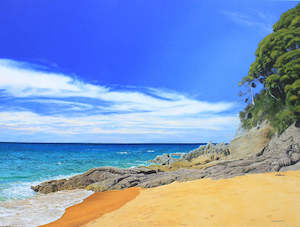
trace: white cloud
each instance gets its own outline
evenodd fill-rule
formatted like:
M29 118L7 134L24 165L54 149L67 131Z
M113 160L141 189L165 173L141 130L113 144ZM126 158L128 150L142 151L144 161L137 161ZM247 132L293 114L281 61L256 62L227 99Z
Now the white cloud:
M46 132L60 135L103 134L173 134L198 130L214 130L221 131L236 127L238 121L235 114L226 114L222 112L231 110L235 103L223 102L212 103L198 100L177 92L154 88L145 88L144 93L140 89L114 90L108 87L87 83L67 75L36 70L29 64L6 60L0 60L0 89L7 96L17 99L26 99L26 102L51 105L59 105L60 109L56 110L56 115L48 115L31 108L20 111L8 111L0 112L0 130L14 130L20 132L33 133ZM70 110L70 105L72 110L80 111L80 115L63 113L66 109ZM87 114L86 110L93 110Z
M85 103L76 102L72 101L68 101L52 99L42 99L34 98L36 99L30 99L25 101L33 103L50 104L54 104L63 106L69 109L75 110L82 111L90 109L93 109L93 105Z
M22 64L22 68L15 61L0 60L0 89L4 89L7 94L16 97L36 97L59 98L81 97L92 98L110 103L111 105L105 109L108 111L145 111L156 112L157 115L176 115L202 113L213 112L221 112L230 109L234 103L223 102L215 103L211 103L195 100L178 93L151 88L147 90L150 94L158 96L158 98L136 91L113 91L107 87L86 83L66 75L61 74L49 73L26 68ZM63 101L55 101L60 103Z
M275 19L273 15L268 14L265 12L261 12L257 10L248 9L247 13L242 12L230 11L222 10L221 13L227 17L235 23L246 26L253 27L257 28L266 33L271 33L272 31L272 23L273 25Z
M21 131L26 131L34 133L39 132L48 132L62 135L69 134L92 134L96 133L105 134L110 134L114 133L123 134L142 134L153 133L170 134L179 132L181 130L198 129L221 130L225 127L237 126L237 118L234 116L208 116L201 118L193 117L189 117L178 119L179 120L173 119L161 118L143 113L117 114L107 115L96 115L79 117L51 116L40 115L29 111L22 111L14 112L0 112L0 128Z
M58 74L38 71L24 67L24 63L22 64L9 60L0 60L0 88L5 90L7 93L12 95L16 97L27 97L31 96L50 97L89 97L93 98L107 90L105 87L97 86L90 84L84 83L62 74Z

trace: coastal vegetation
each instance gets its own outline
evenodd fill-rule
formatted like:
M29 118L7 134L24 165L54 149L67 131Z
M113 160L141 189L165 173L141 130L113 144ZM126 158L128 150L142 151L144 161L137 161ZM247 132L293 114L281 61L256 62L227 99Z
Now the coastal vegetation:
M247 76L245 76L239 84L241 86L243 85L248 88L247 95L252 97L246 97L245 102L249 104L240 113L240 118L243 128L249 129L258 125L264 121L268 121L273 128L280 134L293 123L300 120L300 30L300 3L297 6L282 14L279 21L273 27L273 32L264 38L259 44L255 53L256 59L251 65ZM254 96L253 91L262 87Z

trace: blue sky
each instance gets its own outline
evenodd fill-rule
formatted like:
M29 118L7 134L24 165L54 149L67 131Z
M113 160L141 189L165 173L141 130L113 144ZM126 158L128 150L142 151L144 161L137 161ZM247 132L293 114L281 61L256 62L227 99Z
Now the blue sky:
M210 140L217 142L226 141L232 139L239 124L238 113L244 105L238 95L239 90L238 81L247 74L249 66L254 60L254 53L259 42L272 31L272 26L279 18L282 13L295 6L299 1L246 0L242 1L158 0L147 1L99 0L72 1L48 0L39 1L29 0L0 0L0 141L39 142L97 142L101 143L176 142L206 142Z

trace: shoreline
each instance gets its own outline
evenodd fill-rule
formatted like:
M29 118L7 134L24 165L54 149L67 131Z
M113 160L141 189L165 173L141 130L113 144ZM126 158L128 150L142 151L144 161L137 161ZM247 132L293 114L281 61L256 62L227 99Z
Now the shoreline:
M80 203L67 208L64 213L62 217L55 221L41 226L45 227L62 227L81 226L100 217L105 214L113 211L121 207L130 201L136 198L140 192L141 188L129 188L124 190L118 190L102 192L97 192L93 194Z
M190 190L190 194L180 193L182 202L173 206L186 207L186 210L192 210L188 206L200 197L196 197L189 201L185 200L195 195L200 196L208 192L202 189L207 187L213 197L219 197L224 191L212 189L215 182L229 181L232 188L239 179L248 178L248 174L255 174L254 179L270 175L272 170L277 178L284 172L291 170L300 170L299 144L293 141L299 141L300 130L294 124L278 137L273 137L266 142L264 127L250 132L247 138L239 138L227 145L223 143L214 145L209 143L185 154L176 162L171 155L158 155L155 159L159 164L146 167L125 168L101 167L91 169L81 174L65 179L47 181L31 187L34 191L44 194L80 188L97 192L108 192L104 193L97 193L78 206L69 206L62 219L52 222L52 226L80 226L96 220L101 216L101 222L112 213L116 213L143 197L149 193L154 193L151 200L146 204L147 199L139 201L145 207L159 199L155 207L166 207L161 211L162 215L166 211L173 209L171 204L176 202L177 197L172 198L167 202L162 200L174 194L173 185L181 186L186 185L180 190L186 191ZM259 191L256 185L249 185L249 182L245 182L232 190L239 194L241 189L247 194L246 189ZM114 201L118 205L112 206L110 199L105 199L105 194L118 193ZM143 189L133 196L126 195L126 190L135 187ZM257 203L258 204L267 199L267 203L277 198L268 198L269 191L273 192L270 188ZM153 220L148 220L142 216L140 224L151 222L165 222L158 217ZM282 185L278 184L279 179L272 179L276 194ZM169 214L170 218L186 212L188 216L190 212L178 210L173 214ZM289 191L283 192L284 196L288 195L290 191L297 190L300 185L295 185ZM198 188L188 187L186 181L191 181L191 185L199 183ZM136 216L136 210L143 210L139 203L132 210ZM121 225L123 220L119 219L119 222L107 224L105 226ZM245 204L252 204L252 200L248 201L242 196L239 200L247 201ZM211 198L207 196L199 200L199 204ZM87 213L82 212L82 206L91 211ZM172 224L172 220L168 220L164 225ZM260 183L263 185L270 180L266 179ZM165 191L172 190L168 194L161 196ZM291 178L290 173L283 180ZM209 223L199 223L206 227ZM149 208L152 213L158 210ZM129 226L135 226L135 223L128 223ZM112 191L126 188L124 191ZM51 221L45 220L40 225ZM263 140L252 140L259 137ZM194 211L200 207L192 207ZM225 183L225 192L227 187L228 183ZM179 222L187 225L191 223ZM250 150L249 141L252 141ZM192 223L198 226L199 222ZM204 210L197 210L201 212L207 212ZM134 215L131 220L136 220ZM226 201L229 205L232 201ZM217 181L211 179L221 179ZM249 213L254 212L249 209ZM220 189L224 188L221 184ZM229 206L228 210L232 210ZM129 215L121 215L126 217Z
M62 191L54 193L44 194L38 194L32 197L25 199L11 200L0 202L0 226L37 226L49 223L54 221L62 217L65 212L67 208L80 203L94 193L94 192L81 189L77 189L70 191Z
M206 179L197 180L186 182L175 182L171 184L149 189L130 188L125 190L101 192L96 193L87 198L80 204L75 205L67 209L63 217L55 222L43 226L84 226L88 227L109 226L177 226L185 225L190 226L200 225L205 226L255 226L259 225L268 226L300 226L300 218L298 214L300 213L300 171L289 171L287 172L273 172L258 174L250 174L227 179L218 179L220 180Z

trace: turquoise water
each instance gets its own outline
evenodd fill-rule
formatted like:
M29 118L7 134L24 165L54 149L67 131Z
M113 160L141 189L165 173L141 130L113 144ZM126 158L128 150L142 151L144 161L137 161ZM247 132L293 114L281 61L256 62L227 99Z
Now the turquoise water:
M92 168L102 166L111 166L125 168L143 165L149 165L149 160L153 159L157 156L165 153L188 152L196 148L202 144L32 144L10 143L0 143L0 201L12 199L21 199L31 197L35 193L30 189L30 185L34 185L46 180L63 178L87 171Z

